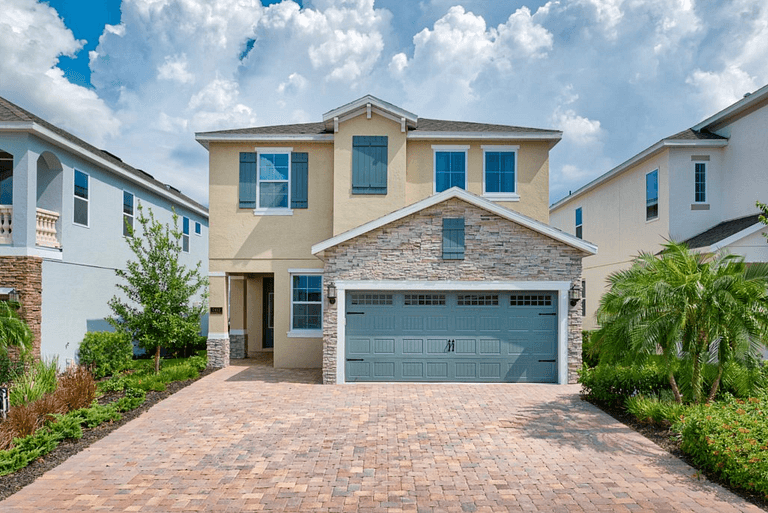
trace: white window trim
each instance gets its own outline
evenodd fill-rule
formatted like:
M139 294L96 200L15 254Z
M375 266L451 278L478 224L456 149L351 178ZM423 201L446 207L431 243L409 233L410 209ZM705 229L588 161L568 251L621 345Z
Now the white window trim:
M693 204L707 204L708 186L708 162L704 161L693 161L693 174L694 196ZM704 165L704 200L700 201L696 200L696 166L700 164Z
M481 145L483 152L482 160L483 172L482 176L483 186L483 197L496 201L520 201L520 197L518 191L518 157L519 145ZM515 191L511 192L490 193L486 191L486 152L509 152L514 153L514 157L515 167L514 171L515 181L514 185Z
M74 225L87 228L90 228L90 209L91 185L90 174L87 173L78 169L73 169L73 204L73 216L72 220ZM86 202L87 214L87 224L83 224L75 222L74 208L74 204L75 198ZM77 172L84 174L88 179L88 198L86 199L76 195L75 193L76 187L76 181L75 177Z
M467 190L468 176L469 172L468 165L468 151L470 147L469 145L432 145L433 153L433 194L437 194L436 185L436 152L464 152L465 177L463 190Z
M195 221L195 227L200 226L200 232L199 234L196 230L194 231L195 235L201 237L202 235L202 224L199 222Z
M397 280L375 281L371 280L357 281L337 280L335 284L337 291L337 348L336 384L347 384L345 376L345 321L346 312L345 297L347 291L363 290L378 291L448 291L452 292L467 291L545 291L557 293L558 332L557 353L558 383L562 385L568 384L568 320L569 314L568 293L571 283L567 281L481 281L473 282L448 280L444 281L407 281Z
M293 277L301 275L320 275L322 279L323 269L289 269L290 310L289 311L289 331L285 334L289 338L323 338L323 332L322 325L324 318L325 289L324 279L321 283L321 329L297 329L293 328L293 308L294 304L293 295Z
M191 220L186 216L182 216L182 252L185 253L190 253L191 245L191 235L190 233L186 234L184 234L184 221L186 218L188 226L190 226L190 232L191 230ZM187 245L187 249L186 252L183 248L183 243L185 235L188 239Z
M294 214L291 208L291 179L292 171L291 154L294 147L255 147L256 157L256 178L257 182L256 187L256 207L253 211L255 216L290 216ZM260 207L260 189L261 185L260 172L260 154L288 154L288 190L287 207L283 208L264 208Z
M122 233L122 228L125 222L124 220L124 216L129 215L124 212L124 196L126 193L130 194L133 198L133 214L130 215L131 219L132 219L131 226L135 234L135 225L137 205L137 199L135 194L129 190L123 189L123 194L121 198L121 218L120 216L121 224L121 228L120 232Z
M645 176L644 186L645 190L644 211L646 218L646 223L650 223L656 221L660 218L659 208L660 198L660 184L659 167L653 170L646 173ZM647 177L655 172L656 173L657 183L657 199L656 197L657 212L656 217L648 218L647 214L648 200L647 181Z

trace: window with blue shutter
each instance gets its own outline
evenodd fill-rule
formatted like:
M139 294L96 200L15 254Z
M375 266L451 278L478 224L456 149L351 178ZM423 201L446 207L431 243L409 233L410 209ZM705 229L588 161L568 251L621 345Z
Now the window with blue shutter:
M300 209L304 209L308 208L308 153L302 152L293 152L291 155L291 208Z
M452 187L466 188L466 151L436 151L434 156L435 160L435 191L438 193L446 190Z
M257 169L256 156L256 152L240 152L240 159L239 182L239 208L256 208Z
M388 136L353 136L352 167L352 194L387 194Z
M448 260L463 260L465 251L465 222L464 218L443 218L443 259Z

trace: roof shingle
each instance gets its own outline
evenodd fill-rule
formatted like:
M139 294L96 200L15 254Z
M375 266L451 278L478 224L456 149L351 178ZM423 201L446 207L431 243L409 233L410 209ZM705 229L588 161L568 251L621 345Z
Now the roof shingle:
M727 238L760 222L759 217L760 213L751 215L723 222L699 234L684 241L690 249L703 248L708 247Z

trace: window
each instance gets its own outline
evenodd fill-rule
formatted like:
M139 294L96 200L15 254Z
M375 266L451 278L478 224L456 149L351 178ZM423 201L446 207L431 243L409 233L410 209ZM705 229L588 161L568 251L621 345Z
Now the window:
M706 163L695 163L695 199L694 201L698 203L706 203Z
M291 209L306 209L308 202L308 153L290 152L291 148L257 148L257 152L240 152L239 207L254 209L254 214L291 215Z
M499 298L498 294L459 294L457 297L457 306L499 306Z
M186 217L182 217L182 251L188 253L189 251L189 247L190 237L189 239L190 231L190 220Z
M322 329L322 275L292 275L291 330L318 330Z
M132 236L134 224L134 195L126 191L123 191L123 236Z
M552 296L550 295L515 294L510 296L510 306L552 306Z
M587 281L583 280L581 281L582 289L581 293L582 299L582 317L586 317L586 282Z
M75 170L74 173L74 215L73 219L74 223L79 225L88 226L89 215L89 176L81 171Z
M580 239L584 237L582 237L582 208L580 207L575 210L575 236Z
M646 174L646 220L652 220L658 218L658 169Z
M445 260L463 260L465 251L465 222L464 218L443 218L443 225L442 258Z
M393 294L387 293L350 293L350 305L393 305Z
M428 293L424 294L404 294L404 306L446 306L446 294L438 293L431 294Z
M195 222L195 229L194 231L197 236L201 236L201 223L197 222Z
M519 199L516 188L516 152L519 146L493 146L483 145L484 155L483 159L484 172L483 183L484 185L483 194L492 198L503 200L515 200Z
M13 189L13 156L6 152L0 151L0 205L12 205Z
M387 194L388 136L353 136L352 169L352 194Z
M467 154L468 146L433 146L434 154L435 184L435 193L442 192L452 187L459 187L466 190L466 176Z

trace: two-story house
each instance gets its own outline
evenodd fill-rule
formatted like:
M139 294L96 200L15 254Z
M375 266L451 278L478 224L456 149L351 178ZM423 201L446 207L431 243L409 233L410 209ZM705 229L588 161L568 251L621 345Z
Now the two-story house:
M574 382L581 363L580 312L578 301L582 257L596 253L594 245L548 226L548 152L562 137L559 131L423 118L370 95L325 113L321 122L196 133L196 139L209 150L210 200L210 301L209 362L216 366L263 351L272 351L275 367L322 367L325 383L361 381L469 381Z
M138 230L137 208L140 203L146 212L150 208L160 222L171 223L173 210L179 217L179 226L183 232L183 264L191 267L202 261L202 272L207 274L208 256L208 213L205 207L141 170L131 167L109 152L97 148L5 99L0 98L0 289L18 294L21 305L20 313L34 332L34 352L37 357L50 358L58 355L61 367L76 361L77 350L86 332L111 329L104 318L112 314L107 302L118 293L115 269L124 269L128 260L135 258L124 239L127 224Z
M690 248L703 252L723 250L744 256L747 262L768 262L768 245L762 235L767 228L758 221L757 201L768 202L768 85L688 129L659 141L551 206L550 219L553 226L595 243L600 247L600 253L584 259L585 300L585 328L596 328L594 313L606 288L606 279L610 273L627 268L640 251L656 253L667 239L687 242Z

